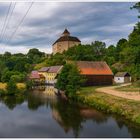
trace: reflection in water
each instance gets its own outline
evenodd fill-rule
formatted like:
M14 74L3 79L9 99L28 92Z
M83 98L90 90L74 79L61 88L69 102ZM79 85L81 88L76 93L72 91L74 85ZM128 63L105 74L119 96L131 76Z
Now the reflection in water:
M140 128L135 128L130 125L126 124L122 119L115 118L109 115L104 114L94 109L75 103L68 102L58 99L54 92L58 92L54 87L50 86L46 87L41 86L36 88L31 92L29 92L25 95L19 94L15 96L9 96L1 97L0 101L0 105L4 104L2 111L0 117L1 120L0 125L0 137L140 137L139 130L140 132ZM4 132L2 122L9 123L5 126L5 130ZM4 119L7 119L3 116L9 117L8 121ZM9 119L14 117L15 121ZM21 124L21 120L23 120L24 124ZM20 117L24 115L24 118ZM6 106L8 109L7 111Z

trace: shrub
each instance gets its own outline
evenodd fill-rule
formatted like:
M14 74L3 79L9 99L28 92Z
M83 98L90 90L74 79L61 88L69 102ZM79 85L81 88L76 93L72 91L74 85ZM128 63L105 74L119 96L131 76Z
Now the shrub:
M7 84L7 88L6 88L7 90L7 94L12 95L16 94L18 91L16 84L13 80L10 80Z

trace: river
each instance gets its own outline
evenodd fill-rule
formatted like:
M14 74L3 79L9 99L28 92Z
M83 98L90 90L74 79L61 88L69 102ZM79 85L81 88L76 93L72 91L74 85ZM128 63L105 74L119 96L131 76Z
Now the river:
M48 87L41 87L29 92L25 95L19 94L15 96L6 96L0 98L0 138L5 137L10 138L8 137L29 138L31 137L36 138L61 138L65 137L66 138L72 137L95 138L115 138L122 137L120 138L136 137L140 137L140 127L135 127L130 122L128 125L124 119L120 117L102 113L93 108L90 108L86 106L75 103L69 102L64 101L58 98L54 93L54 88L50 86Z

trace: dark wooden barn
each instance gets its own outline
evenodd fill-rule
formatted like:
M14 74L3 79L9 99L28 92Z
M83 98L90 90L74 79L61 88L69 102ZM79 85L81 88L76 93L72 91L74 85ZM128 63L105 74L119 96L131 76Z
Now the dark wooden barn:
M86 82L85 84L86 86L99 85L112 85L113 81L113 77L114 77L112 72L110 68L107 64L106 62L98 61L100 62L94 61L96 62L92 61L77 61L76 64L78 67L80 71L81 75L82 75L86 78Z

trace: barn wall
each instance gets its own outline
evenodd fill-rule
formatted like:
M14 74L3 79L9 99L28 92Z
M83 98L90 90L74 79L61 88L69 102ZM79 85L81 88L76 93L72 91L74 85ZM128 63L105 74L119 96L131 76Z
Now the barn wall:
M85 85L87 86L91 86L96 85L94 86L99 85L112 85L113 81L113 75L85 75L83 76L87 79Z

